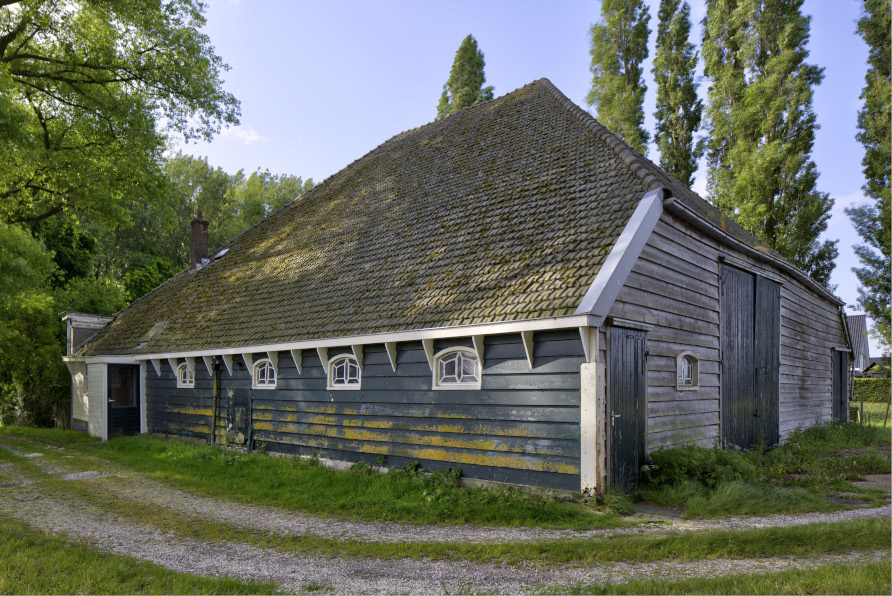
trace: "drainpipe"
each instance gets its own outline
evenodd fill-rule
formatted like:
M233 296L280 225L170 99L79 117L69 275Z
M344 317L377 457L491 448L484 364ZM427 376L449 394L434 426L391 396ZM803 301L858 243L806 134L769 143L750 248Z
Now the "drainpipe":
M213 389L213 401L212 410L211 429L210 444L215 446L216 440L217 405L220 393L220 388L221 366L220 361L218 357L214 357L213 360L214 382Z

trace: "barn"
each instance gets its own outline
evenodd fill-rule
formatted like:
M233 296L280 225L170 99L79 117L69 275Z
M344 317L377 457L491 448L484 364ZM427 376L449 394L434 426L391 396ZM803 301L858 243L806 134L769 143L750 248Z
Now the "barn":
M748 446L782 441L797 428L846 418L850 348L841 300L626 144L543 78L504 96L393 137L215 252L207 255L207 225L200 215L193 221L193 265L105 322L80 313L68 317L69 338L84 337L83 326L102 327L85 342L70 341L68 362L90 434L105 438L117 432L166 433L349 462L380 461L391 467L418 460L425 469L460 468L466 478L591 492L633 486L649 451L687 444Z

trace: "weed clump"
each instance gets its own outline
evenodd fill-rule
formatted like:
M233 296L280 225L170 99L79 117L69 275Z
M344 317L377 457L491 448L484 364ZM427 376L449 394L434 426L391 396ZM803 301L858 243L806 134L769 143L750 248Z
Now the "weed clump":
M738 451L702 448L693 444L675 449L660 449L651 454L651 463L641 468L648 483L655 487L670 485L677 485L687 482L695 482L711 489L724 482L742 481L755 481L758 475L756 467L746 459L742 453Z
M851 424L821 425L792 433L783 445L768 449L762 444L749 450L729 449L708 449L692 445L674 449L657 450L651 454L651 461L641 469L645 483L634 495L639 500L685 509L685 517L715 517L731 515L757 515L837 510L841 507L830 499L841 493L851 495L859 491L849 483L867 474L890 473L889 452L881 453L876 447L890 444L890 433L881 428Z

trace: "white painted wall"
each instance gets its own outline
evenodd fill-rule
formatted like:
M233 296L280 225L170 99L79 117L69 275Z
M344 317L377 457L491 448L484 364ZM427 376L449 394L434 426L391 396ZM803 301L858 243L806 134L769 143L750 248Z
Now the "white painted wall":
M87 366L84 362L74 361L68 361L66 364L72 376L72 419L84 421L88 421L87 374Z
M107 439L107 390L106 386L107 368L105 363L92 363L87 365L88 369L87 380L87 392L88 430L90 435L105 440Z

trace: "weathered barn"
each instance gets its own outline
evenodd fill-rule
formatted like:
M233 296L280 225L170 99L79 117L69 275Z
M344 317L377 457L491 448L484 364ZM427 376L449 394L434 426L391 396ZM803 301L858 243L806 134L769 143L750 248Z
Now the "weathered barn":
M71 366L85 366L90 432L104 438L115 432L159 432L266 446L270 450L352 461L384 459L388 466L419 460L425 468L459 467L467 477L578 490L630 485L649 451L693 442L705 446L781 441L795 428L846 417L849 349L841 301L615 136L543 79L504 96L394 137L197 264L126 308L67 359Z

